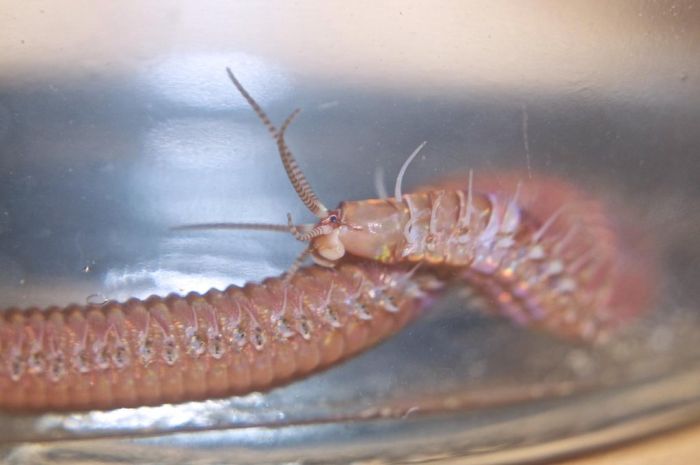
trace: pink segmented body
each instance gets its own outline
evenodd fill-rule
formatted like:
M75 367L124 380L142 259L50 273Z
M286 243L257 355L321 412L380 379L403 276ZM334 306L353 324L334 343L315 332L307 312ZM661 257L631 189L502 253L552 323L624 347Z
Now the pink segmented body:
M439 283L436 279L415 277L410 270L365 264L344 264L332 270L315 266L300 270L288 282L274 277L242 288L233 286L223 291L212 290L202 295L158 297L94 306L4 311L0 318L0 408L10 410L54 410L120 407L178 402L265 390L330 366L383 340L414 319Z
M279 154L289 178L300 199L318 219L317 223L298 227L288 218L288 229L297 239L311 243L301 258L310 255L318 265L333 266L347 255L389 264L420 263L454 270L457 282L468 281L494 300L496 311L519 323L540 326L560 336L597 340L621 321L648 308L653 292L653 267L644 250L620 227L618 218L606 210L602 203L569 184L546 176L509 175L479 176L474 184L471 171L467 181L402 196L401 185L406 168L424 146L424 142L408 157L397 175L393 198L341 202L337 209L329 210L317 197L297 163L285 140L285 132L300 110L293 111L278 130L229 69L232 82L276 140ZM280 230L278 224L267 229Z

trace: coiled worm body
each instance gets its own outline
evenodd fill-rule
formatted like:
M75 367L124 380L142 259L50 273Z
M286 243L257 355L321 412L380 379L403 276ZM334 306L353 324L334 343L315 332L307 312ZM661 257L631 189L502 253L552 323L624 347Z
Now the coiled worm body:
M459 278L466 280L493 299L499 312L520 323L537 323L563 336L570 334L590 340L618 313L613 301L619 281L619 241L611 224L598 204L578 198L541 217L521 208L516 195L508 197L494 193L485 194L451 189L438 189L403 195L400 200L390 199L343 202L332 214L336 216L338 226L330 232L312 239L311 248L325 258L333 255L326 252L330 248L341 249L344 254L375 260L384 264L424 263L431 267L452 267Z
M424 142L406 159L397 176L393 197L343 202L334 210L328 209L316 195L297 164L285 140L285 132L300 110L293 111L278 130L229 70L231 80L276 140L279 154L289 178L300 199L318 219L317 223L298 227L288 218L288 227L298 240L310 242L306 253L319 265L334 266L348 255L392 265L411 263L420 263L432 269L447 268L454 271L456 283L467 281L493 300L495 310L519 323L539 326L561 336L593 340L602 338L621 321L648 308L654 291L653 266L648 253L621 225L621 218L610 212L603 202L564 181L542 175L498 173L474 177L472 172L461 182L427 188L415 193L402 194L401 183L407 167L424 146Z
M475 241L472 263L460 275L493 298L491 310L521 324L544 329L558 336L590 340L603 340L623 323L651 308L657 292L657 258L649 238L639 231L632 217L624 214L621 208L559 178L539 174L529 177L519 172L482 173L473 183L473 189L488 193L488 199L492 206L486 216L501 213L501 230L515 227L513 233L487 234L488 241ZM465 185L465 181L454 179L450 182L443 182L441 187L449 189Z

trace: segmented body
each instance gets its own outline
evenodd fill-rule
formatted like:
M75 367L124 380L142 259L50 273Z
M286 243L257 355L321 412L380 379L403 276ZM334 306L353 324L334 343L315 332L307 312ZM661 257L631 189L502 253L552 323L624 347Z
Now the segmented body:
M619 221L597 200L571 185L553 178L541 176L519 185L520 176L503 174L498 176L485 176L470 189L460 190L452 183L389 199L342 203L339 208L342 220L353 227L342 228L338 236L349 253L390 264L423 262L432 265L453 268L458 280L465 280L494 300L492 309L518 323L542 327L560 336L593 339L604 337L607 331L625 319L648 308L653 290L648 252L622 231Z
M431 278L418 278L402 267L388 268L371 264L344 264L334 269L311 267L298 271L288 283L274 277L242 288L233 286L223 291L212 290L203 295L171 296L93 306L5 311L0 316L0 408L14 410L52 410L120 407L178 402L264 390L330 366L383 340L414 319L439 282Z
M477 282L490 281L495 303L491 310L504 314L517 322L545 329L559 336L589 339L604 339L626 322L651 308L656 297L659 282L657 257L649 235L641 230L638 221L631 212L609 199L591 194L572 183L552 176L537 175L529 179L521 172L505 172L496 174L484 173L474 184L475 189L511 198L518 185L522 185L517 201L526 224L536 228L534 234L524 235L519 247L511 250L501 258L498 269L492 273L466 274ZM464 185L463 181L452 181L452 185Z
M645 254L619 226L617 217L606 211L601 203L567 183L543 176L497 174L492 176L480 174L474 184L472 174L457 187L445 185L402 196L402 180L408 166L424 146L424 142L407 158L397 175L393 198L342 202L336 210L329 210L316 195L297 164L285 140L285 132L299 111L294 111L278 130L229 69L229 77L276 141L279 154L289 178L300 199L319 220L300 229L288 215L289 230L297 239L311 243L301 257L311 256L318 265L333 266L349 255L390 264L421 263L453 270L458 283L467 280L495 301L494 309L518 322L537 325L553 331L556 335L596 339L627 317L648 308L653 286L651 262L641 259Z

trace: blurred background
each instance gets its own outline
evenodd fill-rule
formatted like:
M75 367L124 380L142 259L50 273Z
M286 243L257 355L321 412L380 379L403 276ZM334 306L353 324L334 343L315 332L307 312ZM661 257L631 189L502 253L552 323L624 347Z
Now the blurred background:
M429 143L407 173L404 184L410 188L449 175L503 169L555 174L596 192L634 221L659 254L658 299L655 308L606 346L593 348L565 342L478 314L476 302L455 296L440 303L429 316L388 343L339 368L267 394L173 406L57 415L0 416L0 457L8 463L219 462L226 460L273 463L303 458L325 464L373 457L393 461L466 457L462 463L510 463L556 457L666 429L700 417L699 281L700 277L700 6L694 1L622 2L472 2L209 1L116 2L0 0L0 303L2 307L81 303L223 287L280 274L301 250L293 238L257 232L174 232L168 228L186 223L236 221L284 223L286 211L300 220L310 219L287 180L270 137L225 76L227 65L278 124L297 106L304 110L288 132L289 142L309 180L326 204L375 196L375 173L379 168L390 187L403 160L425 139Z

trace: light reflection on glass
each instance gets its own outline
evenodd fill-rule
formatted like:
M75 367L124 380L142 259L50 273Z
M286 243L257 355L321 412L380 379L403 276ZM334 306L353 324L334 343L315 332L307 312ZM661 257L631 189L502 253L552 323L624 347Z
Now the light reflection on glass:
M237 97L236 92L225 73L225 69L229 67L245 85L248 90L263 105L284 95L289 87L288 81L279 69L256 57L240 53L204 53L188 55L171 55L159 61L145 76L146 82L156 93L175 103L186 106L219 110L223 109L242 108L247 106L244 100Z
M131 178L129 192L145 219L170 226L196 222L250 221L284 222L285 202L298 206L291 190L270 189L270 185L284 186L288 184L281 165L277 164L275 146L262 126L258 127L256 118L250 114L254 128L249 129L234 122L220 119L188 118L169 120L155 126L145 137L143 155ZM255 202L250 202L251 196L255 196Z
M124 289L124 293L133 294L133 291L126 291L126 289L145 289L141 292L145 295L156 294L163 289L201 292L205 292L209 289L214 288L223 289L231 283L230 277L213 274L203 275L199 273L183 273L178 271L165 269L149 270L132 271L126 270L122 271L110 270L105 277L105 285L110 289L116 290L120 294L119 289Z
M106 411L94 411L64 415L43 415L37 429L44 433L55 431L74 431L86 434L94 434L102 432L159 429L175 429L212 427L221 422L242 424L247 423L257 423L284 419L284 413L273 407L266 406L265 397L258 392L228 400L210 400L198 402L192 402L176 405L168 404L151 407L125 408Z
M287 211L295 213L302 209L278 161L275 145L254 114L246 111L247 121L231 121L239 115L226 113L171 118L155 124L144 136L142 154L136 161L128 181L127 195L136 215L159 232L170 236L158 243L158 254L133 269L116 268L106 273L103 283L109 298L116 299L170 292L204 292L213 287L222 289L231 284L239 284L279 274L291 261L296 249L291 236L281 240L290 256L287 260L279 250L267 240L270 233L258 232L207 231L193 232L167 230L178 225L207 222L254 222L283 223ZM218 247L212 252L212 240L216 241Z

